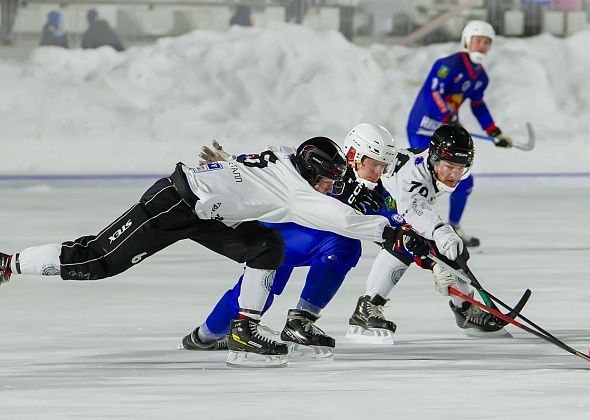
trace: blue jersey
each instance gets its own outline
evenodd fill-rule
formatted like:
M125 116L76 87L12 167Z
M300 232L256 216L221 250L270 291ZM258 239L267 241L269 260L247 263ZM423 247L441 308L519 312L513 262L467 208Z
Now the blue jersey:
M465 99L471 99L471 109L483 129L489 133L495 129L495 125L491 115L483 100L484 92L488 84L488 77L482 65L476 65L470 61L468 54L464 52L459 52L436 61L418 94L411 111L407 126L408 135L419 134L421 130L431 132L437 129L440 125L448 122L458 115L459 109Z

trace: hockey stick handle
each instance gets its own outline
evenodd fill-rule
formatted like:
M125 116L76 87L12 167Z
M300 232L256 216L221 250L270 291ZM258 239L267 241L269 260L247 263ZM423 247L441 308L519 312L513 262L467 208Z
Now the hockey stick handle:
M448 287L449 293L469 302L474 305L502 320L526 331L555 345L572 354L590 362L590 357L571 347L560 340L550 336L548 336L525 325L505 315L500 312L481 303L469 296L452 287Z
M527 130L528 138L526 143L521 143L513 142L512 147L520 150L527 151L533 150L536 140L535 134L531 124L527 122L526 125ZM471 133L470 131L469 135L473 138L483 139L484 140L493 142L496 140L491 136L483 134ZM420 135L431 137L434 132L429 130L420 128L415 134Z

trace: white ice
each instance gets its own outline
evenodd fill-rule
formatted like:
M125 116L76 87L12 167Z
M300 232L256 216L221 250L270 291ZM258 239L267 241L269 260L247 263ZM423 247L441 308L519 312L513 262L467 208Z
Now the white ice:
M221 294L233 285L240 272L240 266L190 242L176 244L115 278L92 282L61 281L56 277L14 277L0 289L0 418L12 419L113 418L351 418L518 419L587 419L590 406L588 379L590 363L509 325L513 339L476 339L463 337L444 298L434 291L430 274L412 267L393 292L386 315L398 323L395 346L356 345L343 343L348 318L363 287L377 246L364 243L364 256L317 324L337 339L334 362L294 362L285 369L238 369L225 367L226 352L206 353L175 350L181 338L201 322ZM472 256L471 267L485 287L511 305L527 287L534 292L524 311L527 317L584 353L590 345L588 323L588 242L590 188L586 178L519 178L497 179L480 178L466 215L465 228L482 238L483 251ZM129 207L149 185L149 181L126 184L86 184L1 188L2 251L17 251L29 245L66 240L98 231ZM287 310L297 302L306 271L298 270L265 318L265 323L278 331L282 328Z

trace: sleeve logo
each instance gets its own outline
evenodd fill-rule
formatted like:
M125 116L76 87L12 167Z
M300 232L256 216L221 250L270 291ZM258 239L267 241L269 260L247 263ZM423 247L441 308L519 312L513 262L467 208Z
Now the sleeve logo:
M444 65L440 67L440 68L437 72L437 76L441 78L441 79L445 79L448 76L449 72L449 67L445 65Z

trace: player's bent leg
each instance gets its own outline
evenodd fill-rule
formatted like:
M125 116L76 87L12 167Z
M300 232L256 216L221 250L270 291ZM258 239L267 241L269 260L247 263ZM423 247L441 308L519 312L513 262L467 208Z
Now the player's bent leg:
M332 299L342 284L348 272L357 264L361 254L361 246L360 241L347 238L335 234L331 234L324 239L320 249L313 251L318 254L311 262L305 285L296 309L290 309L287 321L280 338L289 345L289 358L307 358L327 360L333 358L333 350L336 341L315 325L321 311Z
M354 311L349 321L350 326L346 336L347 341L374 344L394 344L393 336L397 328L395 322L385 319L383 308L387 301L387 297L406 271L411 260L409 256L397 252L391 253L383 249L376 257L367 281L367 287L364 295L359 297Z
M287 361L286 357L287 349L286 345L263 335L258 328L262 312L270 292L275 274L284 259L284 242L277 229L270 229L257 222L244 222L233 230L220 223L216 226L212 224L206 235L200 234L192 238L207 247L238 262L246 262L247 266L243 276L240 294L238 298L239 310L239 318L233 320L228 340L228 346L230 353L226 363L231 366L249 366L260 367L285 365ZM217 235L213 228L217 229Z
M227 349L227 339L231 326L231 321L238 318L239 314L239 309L238 298L240 294L242 282L242 275L235 286L224 294L207 317L205 322L183 338L181 343L178 347L179 349L194 350L204 350L203 346L208 350L222 350ZM284 287L283 282L286 282L293 268L289 267L281 266L276 275L269 295L263 309L262 313L266 312L272 304L275 294L280 294ZM259 325L259 329L261 333L275 339L279 338L279 332L274 331L267 327ZM202 346L196 345L190 345L191 335L197 335L192 341L198 340Z
M360 258L362 250L360 241L343 237L335 234L331 241L321 248L320 253L316 256L311 263L304 287L302 291L300 304L308 303L321 310L331 301L341 286L346 276L352 268L356 266ZM299 309L307 309L304 306Z
M227 360L228 365L234 366L239 365L255 367L274 366L286 365L288 349L286 345L264 334L259 330L259 326L263 307L271 288L275 272L270 270L254 269L247 267L243 276L241 292L238 298L239 308L239 319L233 320L228 343L230 353Z

